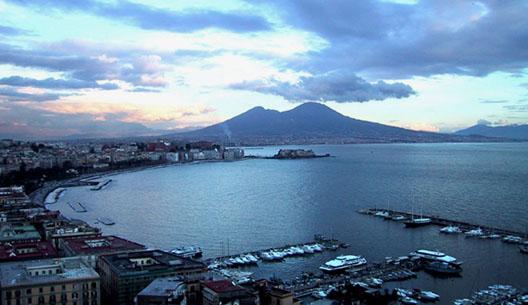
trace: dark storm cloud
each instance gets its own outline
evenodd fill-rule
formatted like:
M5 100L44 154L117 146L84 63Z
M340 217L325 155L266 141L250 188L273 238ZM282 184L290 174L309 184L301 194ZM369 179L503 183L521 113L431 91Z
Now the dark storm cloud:
M32 87L50 89L73 89L96 88L108 90L116 89L119 87L113 83L99 84L94 81L88 81L76 80L72 79L68 80L49 78L41 80L31 78L27 78L18 76L10 76L12 77L0 78L0 85L6 85L18 87Z
M303 69L313 72L327 71L345 66L353 71L376 78L406 78L414 76L427 76L447 73L464 75L481 76L497 71L521 73L528 63L528 1L502 0L467 1L451 0L442 1L422 0L413 5L376 1L358 0L354 1L342 0L332 1L331 5L325 0L304 0L285 3L281 1L271 2L282 15L283 21L298 28L317 33L329 42L329 47L319 52L314 52L304 60L291 63L298 69ZM270 5L268 1L260 5Z
M341 103L354 102L365 102L371 100L384 100L388 98L401 98L408 97L415 94L414 90L408 85L401 83L387 83L383 81L379 81L375 83L370 83L352 73L340 70L318 75L306 77L301 77L298 84L293 84L273 80L267 83L263 82L248 82L232 85L232 89L249 90L281 96L287 100L293 102L318 101L333 101Z
M180 32L191 32L208 28L217 28L237 32L251 32L268 30L272 27L267 20L260 16L244 12L223 12L211 10L187 10L179 12L165 9L161 9L137 3L126 1L118 1L114 3L107 3L96 1L79 1L57 0L48 1L24 0L7 0L10 2L19 5L36 7L40 9L44 9L71 10L90 13L95 15L109 18L113 20L119 20L149 30L162 30Z

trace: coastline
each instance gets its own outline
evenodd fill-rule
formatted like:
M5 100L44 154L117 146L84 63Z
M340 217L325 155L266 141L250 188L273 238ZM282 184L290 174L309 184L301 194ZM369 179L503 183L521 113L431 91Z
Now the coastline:
M170 167L174 166L193 165L206 163L227 162L233 162L247 160L243 158L239 160L228 161L224 160L206 160L187 162L180 162L157 164L144 165L136 167L116 169L103 172L84 174L74 177L62 180L57 180L45 182L43 186L40 187L28 195L33 203L45 208L46 206L46 199L49 194L59 188L64 188L84 186L92 185L95 182L90 182L92 181L125 173L130 173L137 172L149 169Z

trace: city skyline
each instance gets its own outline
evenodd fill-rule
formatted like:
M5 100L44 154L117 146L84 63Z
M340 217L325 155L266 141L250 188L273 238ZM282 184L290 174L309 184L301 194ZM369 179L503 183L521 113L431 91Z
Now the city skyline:
M310 101L320 101L349 117L418 130L450 132L482 122L496 125L528 123L528 79L526 75L528 22L524 17L528 11L528 5L522 1L337 1L329 4L321 1L291 3L240 1L196 1L191 4L156 1L145 3L126 1L52 1L0 0L0 104L0 133L35 134L45 137L62 136L89 131L99 126L120 130L136 129L138 123L155 130L205 126L222 121L257 106L284 111Z

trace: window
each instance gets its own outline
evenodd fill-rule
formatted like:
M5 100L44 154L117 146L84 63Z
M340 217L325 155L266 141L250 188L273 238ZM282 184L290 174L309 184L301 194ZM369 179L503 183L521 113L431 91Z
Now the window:
M6 291L6 299L11 299L12 297L12 292L10 291Z
M39 293L42 293L43 292L43 288L41 287L39 287Z
M97 287L97 286L96 282L92 282L91 284L91 288L94 289Z
M55 287L53 286L51 286L50 289L50 291L53 291L51 292L55 291Z
M27 296L28 295L31 295L32 291L31 287L30 289L29 287L26 291Z
M30 297L28 298L27 299L27 304L32 304L32 298Z
M66 286L64 285L62 285L62 289L63 291L66 290Z

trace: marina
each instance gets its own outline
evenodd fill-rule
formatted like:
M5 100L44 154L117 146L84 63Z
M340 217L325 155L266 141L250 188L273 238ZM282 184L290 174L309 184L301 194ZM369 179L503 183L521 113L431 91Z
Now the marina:
M502 238L503 242L510 243L522 244L527 242L528 232L524 232L471 223L467 222L443 218L443 217L432 215L424 215L419 218L414 218L415 221L421 219L428 219L420 222L420 226L427 225L434 225L443 227L440 231L441 233L452 234L464 233L466 237L479 237L485 239L493 239ZM378 216L382 213L387 216L383 217L384 219L396 221L400 221L403 219L407 221L412 219L413 214L408 212L392 210L380 208L370 208L368 209L362 209L358 210L358 213L367 215Z

